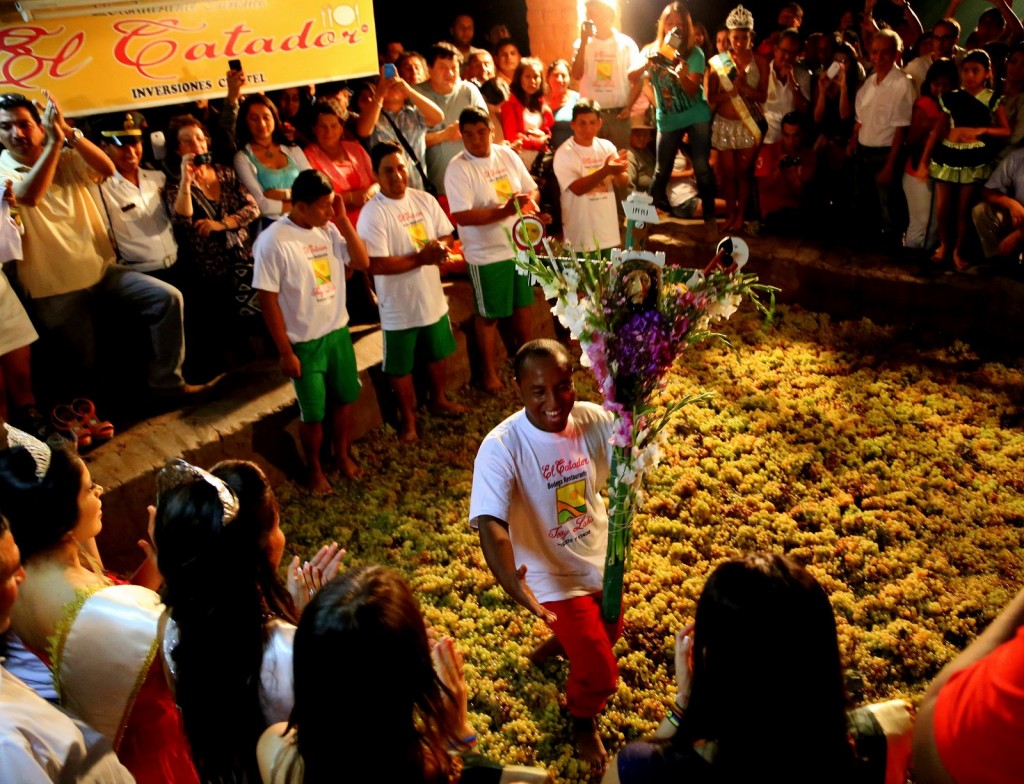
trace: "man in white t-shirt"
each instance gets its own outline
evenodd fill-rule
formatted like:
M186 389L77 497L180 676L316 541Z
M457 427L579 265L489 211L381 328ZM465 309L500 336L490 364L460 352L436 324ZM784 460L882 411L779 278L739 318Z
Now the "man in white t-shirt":
M465 149L451 160L445 175L445 186L453 221L458 225L464 254L468 264L475 297L476 311L475 328L482 361L482 386L487 392L497 393L505 387L496 369L497 320L510 317L517 341L522 344L530 338L529 309L533 302L534 293L528 277L518 274L509 233L517 218L517 208L525 213L537 212L538 187L517 154L509 147L492 144L490 117L487 112L472 107L464 110L459 117L459 126Z
M76 782L80 784L130 784L135 778L119 763L108 739L82 722L74 720L40 697L27 685L4 668L0 669L0 777L5 782L32 784L39 782ZM12 610L25 575L18 548L6 521L0 515L0 635L10 627Z
M598 106L588 99L580 99L573 108L571 125L574 136L556 150L553 161L553 167L560 189L564 240L580 251L600 251L606 258L610 249L620 245L619 222L616 204L615 187L625 188L630 185L628 170L628 154L626 150L616 150L610 141L598 137L602 122Z
M317 495L333 492L319 459L323 436L322 424L329 401L332 405L334 454L343 475L352 479L362 474L352 455L350 404L359 398L360 386L345 304L345 265L354 270L366 270L369 264L366 252L329 180L318 170L301 171L292 186L292 211L263 231L254 246L254 283L267 327L278 349L282 372L293 381L300 409L300 438L308 466L308 488Z
M579 82L580 97L592 99L601 106L602 135L613 143L617 149L627 149L629 140L630 124L627 111L625 119L619 117L627 107L630 90L629 74L643 67L644 64L635 41L614 28L615 8L613 0L588 0L585 5L586 19L581 27L580 38L575 41L571 77Z
M607 625L601 617L600 603L608 532L607 512L599 493L609 476L613 415L593 403L576 403L571 357L565 347L553 340L540 339L525 344L514 357L516 383L525 407L494 428L483 441L475 461L469 523L479 531L483 554L496 580L515 601L548 624L569 660L570 670L565 691L579 756L599 770L608 759L594 721L616 686L618 671L612 646L621 634L621 621Z
M456 345L448 315L448 303L440 280L439 265L446 261L453 237L453 227L435 198L423 191L408 188L409 164L401 146L392 142L382 142L371 150L371 161L381 190L363 208L358 221L358 233L365 243L378 299L384 346L383 372L388 376L398 401L401 415L401 441L417 441L415 414L416 399L412 376L417 353L425 355L432 390L431 411L441 414L465 413L466 409L447 400L446 358L455 351Z

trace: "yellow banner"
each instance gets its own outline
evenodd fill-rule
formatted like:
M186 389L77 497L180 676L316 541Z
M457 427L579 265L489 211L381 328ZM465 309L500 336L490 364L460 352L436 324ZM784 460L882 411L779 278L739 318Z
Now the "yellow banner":
M306 0L214 0L207 2L171 2L135 6L131 11L102 13L3 25L0 31L0 91L23 93L42 100L39 90L51 90L69 116L223 97L229 60L240 60L251 92L376 74L378 69L372 0L348 0L344 3Z

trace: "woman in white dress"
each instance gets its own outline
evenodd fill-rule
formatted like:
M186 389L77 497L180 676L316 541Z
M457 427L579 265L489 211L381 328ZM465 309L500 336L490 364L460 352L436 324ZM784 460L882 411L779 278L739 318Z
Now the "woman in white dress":
M169 616L164 622L163 653L171 675L196 767L204 780L256 780L255 745L260 734L270 724L287 718L292 708L292 642L299 613L318 587L335 575L343 553L335 544L322 549L312 563L300 567L297 558L292 561L286 587L276 574L285 546L276 498L262 469L248 461L225 461L214 466L209 474L181 460L172 460L158 475L158 500L154 534L158 565L165 581L163 594Z

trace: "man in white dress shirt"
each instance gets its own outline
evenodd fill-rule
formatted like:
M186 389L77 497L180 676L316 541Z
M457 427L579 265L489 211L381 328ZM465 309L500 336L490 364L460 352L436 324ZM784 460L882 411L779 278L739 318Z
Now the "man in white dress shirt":
M848 152L855 157L857 175L855 183L859 213L856 230L861 234L870 233L876 225L881 227L882 239L895 238L897 232L891 208L900 192L896 168L911 117L916 94L912 79L895 64L902 50L902 40L892 30L881 30L872 37L869 50L874 72L867 78L858 91L855 104L856 120Z

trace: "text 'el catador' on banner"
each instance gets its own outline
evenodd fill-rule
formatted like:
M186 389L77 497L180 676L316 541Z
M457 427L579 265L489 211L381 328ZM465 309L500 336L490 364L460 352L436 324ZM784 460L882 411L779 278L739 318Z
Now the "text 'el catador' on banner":
M0 30L0 91L24 93L43 102L42 89L52 91L68 115L131 109L225 96L228 60L240 59L252 92L376 74L378 69L372 0L348 0L343 3L314 0L217 0L191 3L142 3L130 9L5 24Z

